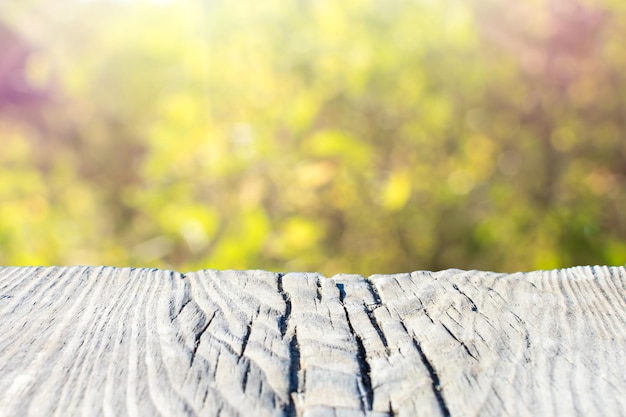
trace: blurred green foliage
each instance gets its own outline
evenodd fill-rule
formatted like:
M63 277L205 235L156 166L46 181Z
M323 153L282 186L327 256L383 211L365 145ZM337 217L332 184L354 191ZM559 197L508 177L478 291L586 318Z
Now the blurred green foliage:
M580 264L626 264L626 62L626 7L619 1L535 0L514 5L501 0L314 0L160 1L17 0L3 4L2 23L35 47L23 67L26 84L51 91L50 99L29 103L7 100L0 104L0 264L105 264L166 267L183 271L204 268L254 268L371 274L454 267L503 271L543 269Z

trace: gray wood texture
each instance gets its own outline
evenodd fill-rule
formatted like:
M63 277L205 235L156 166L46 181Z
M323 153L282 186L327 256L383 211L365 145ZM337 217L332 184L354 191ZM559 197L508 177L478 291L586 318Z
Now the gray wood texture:
M626 412L626 270L620 267L580 267L562 270L511 274L454 270L371 276L339 275L329 279L313 273L278 274L264 271L203 271L186 274L160 270L99 267L0 267L0 416L430 416L625 416Z

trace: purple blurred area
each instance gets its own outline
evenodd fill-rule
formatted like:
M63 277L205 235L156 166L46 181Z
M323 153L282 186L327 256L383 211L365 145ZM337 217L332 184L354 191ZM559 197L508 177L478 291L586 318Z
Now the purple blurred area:
M0 108L9 107L15 107L22 108L42 105L51 98L51 91L44 87L32 85L28 80L27 71L27 66L29 60L35 52L35 48L26 40L0 20Z

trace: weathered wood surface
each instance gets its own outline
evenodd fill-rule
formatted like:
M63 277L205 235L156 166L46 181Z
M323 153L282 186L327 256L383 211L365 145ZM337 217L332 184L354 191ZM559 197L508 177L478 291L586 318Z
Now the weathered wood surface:
M208 416L323 415L524 416L626 416L626 272L623 268L591 267L513 275L455 270L363 277L345 275L327 279L315 274L293 273L282 275L261 271L203 271L186 275L160 270L77 267L69 268L0 268L0 416Z

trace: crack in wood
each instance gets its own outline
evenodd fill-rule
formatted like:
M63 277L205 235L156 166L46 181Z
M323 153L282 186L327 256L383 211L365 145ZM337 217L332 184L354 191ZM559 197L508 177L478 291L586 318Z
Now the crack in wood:
M181 306L177 314L173 319L176 319L188 304L192 301L191 297L187 297L187 298Z
M300 354L300 349L297 336L297 327L294 325L293 333L289 342L289 368L288 394L289 398L288 403L283 405L283 411L286 416L296 416L296 407L294 399L294 394L298 393L303 388L299 386L299 373L301 369ZM281 336L284 339L287 333L292 309L292 305L290 297L283 288L283 280L284 274L276 273L277 289L285 304L285 312L278 320L278 325Z
M382 301L379 293L378 290L375 285L371 280L370 278L365 278L364 281L366 284L368 290L372 296L375 304L377 305L381 305Z
M531 362L531 358L530 353L531 343L529 333L526 329L524 339L526 348L524 354L524 359L525 363L529 364Z
M245 367L242 379L242 390L245 394L246 390L248 381L248 379L251 369L251 365L249 360L246 360Z
M173 321L177 319L185 308L187 307L192 300L192 298L189 294L185 294L186 296L181 306L176 314L172 316L172 312L170 312L170 321Z
M336 286L339 291L340 301L342 305L346 296L345 287L344 289L344 284L340 283L336 283Z
M458 320L451 316L448 310L446 310L446 314L448 318L454 322L456 324L461 327L462 327L462 325Z
M278 272L277 277L277 289L283 300L285 304L285 313L278 318L278 325L280 333L282 338L284 338L287 331L288 321L291 314L292 306L291 301L288 295L283 288L283 278L284 274Z
M245 352L251 332L252 326L253 321L251 320L246 327L246 329L244 334L242 338L242 344L241 353L237 361L238 363L244 356Z
M257 307L256 313L251 317L249 323L247 324L245 332L243 337L242 338L242 344L241 353L237 361L239 364L239 362L244 356L245 352L250 336L252 328L253 323L256 318L258 318L260 311L260 307L261 306Z
M221 349L217 349L217 356L216 354L214 365L212 362L213 367L212 380L214 380L215 381L217 377L218 367L219 367L220 359L222 354L222 350Z
M361 393L360 399L360 407L363 412L372 410L373 402L373 389L371 381L371 369L367 359L367 353L361 338L354 330L349 314L344 302L346 294L344 284L336 283L337 288L339 289L340 297L340 302L344 310L347 324L350 332L357 344L357 354L356 358L359 369L360 384L358 386ZM368 311L366 307L365 309L366 313Z
M461 291L457 285L458 284L453 284L453 289L454 289L466 298L472 305L471 309L473 310L471 311L477 312L478 310L477 306L476 305L472 299L466 294L462 291Z
M316 298L318 302L318 304L321 303L322 297L322 290L321 285L320 276L317 276L316 279Z
M430 361L420 345L413 335L409 332L404 323L400 320L400 324L404 331L411 337L413 345L419 354L420 358L428 373L432 382L432 391L437 401L441 413L443 417L450 417L451 415L443 394L443 390L436 370Z
M201 338L208 328L215 316L217 312L217 310L213 312L211 317L202 327L199 331L195 333L194 340L194 346L191 354L189 367L191 368L193 366L196 356L200 343Z
M390 353L387 339L378 322L375 316L374 311L375 308L382 306L382 302L378 292L373 283L368 279L364 279L368 290L374 299L374 303L373 307L366 304L364 304L364 309L367 315L372 326L376 332L381 342L385 348L386 354L389 355Z
M369 319L370 323L376 332L381 342L385 348L386 354L389 356L390 352L387 339L378 322L373 311L369 309L367 305L364 304L364 309Z
M373 397L374 393L371 381L371 369L367 359L367 354L361 337L357 335L351 325L349 324L350 329L354 336L357 344L357 360L359 367L362 388L365 392L365 402L363 402L363 398L361 398L361 411L372 411Z
M422 303L424 313L427 318L428 318L432 325L433 324L435 323L425 306ZM420 301L421 303L421 300Z
M524 320L518 315L511 311L511 314L517 319L519 323L525 326L526 326L526 324Z
M296 416L296 410L294 398L294 394L303 392L304 388L299 385L299 373L301 369L300 352L297 335L297 328L294 328L294 331L289 343L289 354L290 358L289 371L289 402L286 411L288 416Z
M441 323L441 324L450 336L458 343L463 347L467 354L475 360L478 360L471 352L466 344L457 337L444 323Z

